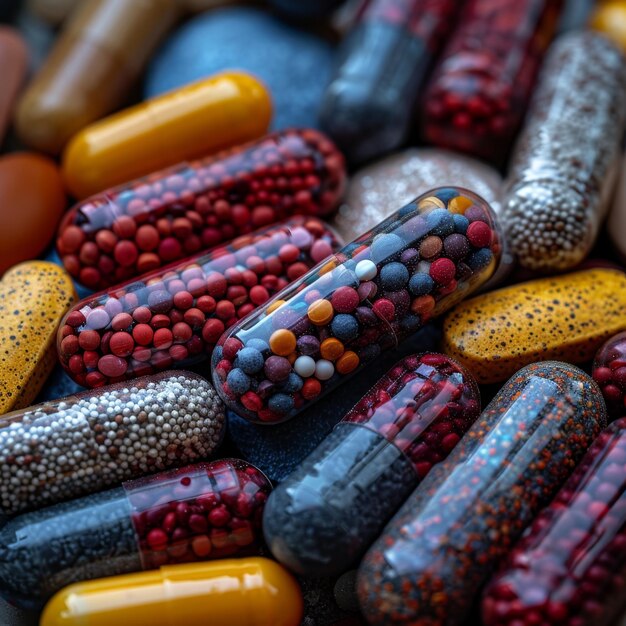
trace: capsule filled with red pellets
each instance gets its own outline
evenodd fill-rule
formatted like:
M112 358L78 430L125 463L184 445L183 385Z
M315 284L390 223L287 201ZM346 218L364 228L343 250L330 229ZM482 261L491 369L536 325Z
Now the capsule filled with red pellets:
M213 383L227 405L237 414L256 423L278 423L293 417L328 391L335 388L387 349L394 348L404 339L478 289L494 274L501 257L501 236L491 208L484 200L472 192L456 187L441 187L423 194L302 277L221 337L212 355Z
M533 624L558 624L564 626L594 626L598 624L612 624L626 606L626 489L626 419L621 419L609 426L595 441L570 479L559 492L553 502L543 510L510 553L504 564L485 590L482 602L483 623L487 626L529 626Z
M453 33L429 84L424 103L423 133L427 140L436 145L462 151L500 163L506 155L522 121L544 54L555 34L558 20L563 4L562 0L469 0L463 7L457 30Z
M444 462L434 468L408 499L365 556L359 568L357 583L360 608L371 625L411 624L415 626L455 626L465 623L480 587L543 507L547 505L570 475L606 422L606 411L600 390L589 376L574 366L558 362L540 362L521 369L507 382Z
M607 340L596 353L593 365L592 376L600 387L607 405L608 412L610 419L617 419L626 415L626 332L622 332Z
M316 130L284 130L246 145L200 160L178 165L91 197L73 207L62 220L57 239L57 250L67 271L85 286L94 289L104 289L226 241L294 215L323 216L332 212L340 201L345 185L345 166L343 157L330 140Z
M412 123L420 90L435 58L443 45L457 6L456 0L367 0L355 25L344 43L336 72L325 93L320 114L321 127L336 141L351 162L359 162L387 153L398 147L407 139Z
M332 576L348 569L378 535L388 520L429 471L449 454L480 413L480 396L476 382L461 366L445 355L429 353L409 356L396 364L349 412L333 431L272 493L265 508L263 527L266 542L275 557L293 571L310 576Z
M261 526L263 509L271 488L270 482L257 468L242 460L223 459L209 463L201 463L126 482L120 487L13 517L0 530L0 596L20 607L38 609L58 590L71 583L156 568L167 565L258 554L262 540Z
M77 383L91 388L175 367L182 367L208 359L215 344L224 331L338 249L341 243L330 228L317 218L297 216L284 222L240 237L227 246L218 247L198 257L174 264L80 302L69 311L60 325L57 336L57 351L62 366ZM138 239L157 238L156 228L149 224L139 226Z

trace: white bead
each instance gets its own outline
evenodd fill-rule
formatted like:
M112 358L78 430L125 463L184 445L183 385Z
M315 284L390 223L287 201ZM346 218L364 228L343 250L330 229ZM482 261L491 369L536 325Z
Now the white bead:
M315 376L320 380L328 380L333 376L334 372L334 366L332 362L324 359L320 359L316 364L315 369Z
M296 359L293 366L296 373L302 377L309 377L313 375L316 369L316 365L314 359L309 356L301 356Z
M375 263L370 260L362 260L357 263L355 268L355 272L357 277L360 281L368 281L373 279L377 274L377 268Z

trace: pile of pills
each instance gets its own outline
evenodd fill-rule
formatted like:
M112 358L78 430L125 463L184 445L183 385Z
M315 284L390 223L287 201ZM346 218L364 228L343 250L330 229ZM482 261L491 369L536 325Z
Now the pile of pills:
M341 244L327 225L316 218L295 217L283 223L239 238L204 255L152 273L138 281L123 285L78 303L65 317L58 331L57 346L60 362L72 378L81 385L94 387L200 361L209 357L215 344L224 331L338 249Z
M345 168L342 155L326 137L314 130L287 130L209 158L161 171L90 198L70 210L62 221L57 239L57 249L67 271L84 285L95 290L105 288L229 240L238 234L245 234L295 214L322 216L330 213L339 203L345 184Z

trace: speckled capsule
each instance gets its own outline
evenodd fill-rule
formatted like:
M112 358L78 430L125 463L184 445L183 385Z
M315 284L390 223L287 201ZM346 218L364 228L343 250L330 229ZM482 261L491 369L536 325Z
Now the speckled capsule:
M40 261L29 261L16 266L5 273L0 283L0 414L27 406L33 402L53 368L56 360L55 353L56 329L61 319L76 299L76 293L70 277L63 269L52 263Z
M528 269L549 272L569 269L582 261L592 248L608 206L615 181L626 116L626 60L618 48L602 35L589 31L578 31L560 37L548 52L532 102L527 113L525 124L513 154L504 197L502 217L504 230L521 265Z
M410 624L414 626L454 626L464 623L481 585L540 510L548 503L571 473L601 429L606 425L606 413L600 390L589 376L574 366L557 362L544 362L530 365L516 373L504 386L470 429L445 462L434 469L409 498L364 558L359 569L357 585L361 610L371 625Z
M461 304L445 317L443 329L443 351L459 361L475 376L479 383L492 383L504 380L522 366L540 359L561 359L573 363L582 363L591 359L598 348L607 338L626 328L626 274L612 269L592 269L556 277L540 279L508 287L473 298Z

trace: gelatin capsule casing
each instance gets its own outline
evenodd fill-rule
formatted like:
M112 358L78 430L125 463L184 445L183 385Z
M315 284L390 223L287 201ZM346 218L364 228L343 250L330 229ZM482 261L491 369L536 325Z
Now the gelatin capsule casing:
M28 61L28 51L25 41L18 31L10 27L0 26L0 65L3 69L2 83L2 89L0 93L0 142L4 140L5 132L9 125L15 100L26 76Z
M465 189L447 187L428 191L312 270L224 334L213 351L212 368L214 384L227 405L236 413L253 422L276 423L290 419L324 393L335 388L382 352L416 332L429 320L443 313L481 286L494 274L501 257L501 237L491 209L483 199Z
M506 555L525 528L558 491L606 423L604 402L597 386L589 376L574 366L557 362L543 362L530 365L517 372L503 387L445 461L433 469L391 521L361 562L357 582L361 610L371 625L408 624L435 626L453 626L464 622L480 587L500 559Z
M365 4L357 21L342 47L336 72L327 89L321 107L320 117L321 127L329 133L352 162L359 162L390 152L405 141L409 133L420 89L435 57L445 41L445 31L453 17L456 3L452 0L370 0Z
M613 420L626 416L626 332L622 332L610 338L598 349L593 362L592 375L595 381L599 385L605 400L607 407L609 418Z
M428 353L407 357L396 364L348 413L329 436L272 492L264 511L263 529L266 542L277 559L292 570L308 576L328 576L340 574L360 557L405 499L430 470L445 458L480 413L480 395L477 385L466 371L445 355Z
M85 127L71 139L63 153L62 166L66 186L75 197L81 199L136 178L189 159L196 159L257 138L267 132L272 113L270 96L264 85L251 74L233 71L220 73L192 83L123 110Z
M343 193L346 177L344 159L332 143L318 131L303 129L281 131L254 142L208 157L163 170L94 196L72 208L61 223L57 240L57 249L65 267L73 277L89 288L103 289L216 245L297 214L324 217L336 207ZM151 226L157 229L157 236L144 241L141 226Z
M77 303L64 318L57 334L57 350L61 364L72 378L81 385L91 387L153 373L172 367L182 367L208 359L214 346L224 331L339 248L341 244L331 229L317 218L300 216L240 237L227 246L218 247L205 254L166 267ZM157 237L155 228L149 225L140 226L146 236Z
M577 31L560 37L548 51L523 127L512 156L503 199L502 226L521 265L527 269L552 272L569 269L583 260L592 248L612 195L621 153L621 141L626 119L626 58L606 37L591 31Z
M16 113L16 129L21 140L26 144L44 152L58 154L73 135L87 125L120 106L162 37L175 23L179 16L178 6L169 0L84 0L68 22L44 63L20 99Z
M42 615L41 626L109 626L113 623L132 624L136 626L206 626L208 615L212 626L299 626L303 613L303 601L300 589L294 578L278 564L266 558L231 559L208 563L165 566L157 571L125 575L75 584L61 591L50 600Z
M261 531L262 511L271 488L269 481L258 469L243 460L223 459L171 470L126 482L120 487L19 515L6 522L0 530L0 594L14 605L38 610L48 598L64 586L81 581L156 568L165 565L258 554L262 540Z
M223 404L210 384L200 376L183 371L168 372L86 392L12 412L0 417L0 511L6 515L13 515L98 491L129 479L207 458L220 445L225 429L225 414Z
M527 529L483 594L482 615L485 626L506 626L517 622L524 624L540 619L542 623L584 626L611 624L621 615L626 604L623 593L624 579L626 572L626 476L622 470L626 461L626 420L622 419L611 425L599 435L571 477L554 499Z
M599 347L607 338L626 328L626 275L621 271L610 269L593 269L550 278L539 279L511 286L472 298L458 306L444 319L442 349L465 366L481 384L503 381L521 367L540 359L560 359L573 363L584 363L592 358Z
M558 0L470 0L463 6L457 29L451 36L426 91L422 125L424 137L436 145L465 152L500 163L509 151L510 145L522 122L544 54L554 36L563 2Z
M56 361L54 341L58 323L76 299L75 289L69 275L57 265L42 261L29 261L13 267L3 275L0 281L0 353L0 382L0 414L27 406L33 402L53 368Z

